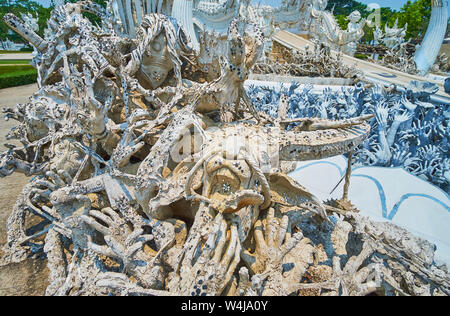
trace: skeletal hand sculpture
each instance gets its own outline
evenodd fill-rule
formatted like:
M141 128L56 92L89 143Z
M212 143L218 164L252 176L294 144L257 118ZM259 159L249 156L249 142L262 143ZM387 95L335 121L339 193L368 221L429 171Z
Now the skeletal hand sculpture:
M184 255L183 263L180 268L179 276L174 276L169 282L169 290L175 290L181 295L203 296L210 295L221 295L230 282L237 266L240 261L241 244L235 222L229 227L220 212L211 223L211 226L205 240L199 240L200 244L187 251ZM201 248L200 254L195 253L198 248Z
M362 145L355 150L359 153L354 157L354 163L359 166L367 166L372 165L388 167L401 167L448 191L448 182L439 170L444 170L445 163L444 154L449 143L448 112L444 104L433 104L429 102L430 95L436 92L436 85L424 82L413 82L408 88L408 92L400 94L391 89L384 89L380 86L368 87L361 82L353 87L344 88L340 91L333 91L328 88L322 91L313 91L306 89L300 89L294 84L282 86L278 89L271 89L264 87L249 86L247 90L250 97L258 110L275 117L280 104L284 102L279 95L288 94L288 116L291 123L286 126L291 129L301 122L296 122L296 118L313 117L329 118L334 120L351 118L360 115L366 115L378 112L377 118L370 120L371 128L370 135ZM434 143L436 140L441 144L436 150L436 154L432 165L426 162L424 156L418 150Z
M153 239L153 235L145 235L142 228L137 228L133 231L127 226L127 222L116 212L110 208L106 208L101 211L89 210L89 216L82 214L81 220L103 235L106 245L100 245L96 244L92 241L92 237L89 237L88 248L101 255L120 260L123 266L122 271L126 271L132 275L143 286L158 289L162 288L164 280L163 268L159 265L155 263L156 256L152 258L143 251L144 243ZM107 226L103 225L99 221L104 222Z
M252 254L246 249L243 254L243 259L249 267L251 271L254 275L252 281L258 285L259 294L271 296L280 294L284 296L288 295L298 290L294 284L299 285L302 275L297 275L297 278L290 275L290 279L285 280L283 275L284 265L283 265L286 255L296 247L303 237L302 233L297 233L291 236L291 229L288 216L285 214L279 223L274 216L274 209L270 208L267 215L264 227L261 219L254 225L255 252Z

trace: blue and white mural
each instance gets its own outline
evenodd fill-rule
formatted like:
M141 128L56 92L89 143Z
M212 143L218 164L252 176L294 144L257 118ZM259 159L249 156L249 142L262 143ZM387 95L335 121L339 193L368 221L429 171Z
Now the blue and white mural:
M349 199L362 213L378 221L390 221L435 244L437 248L436 257L450 264L450 235L448 231L450 224L450 200L448 194L439 188L418 177L413 175L401 168L369 167L354 167L352 171L349 190ZM325 201L329 199L341 199L343 192L344 181L340 181L346 172L347 160L343 155L318 161L299 162L295 171L290 174L293 178L306 187L321 200Z
M401 168L439 187L448 194L450 190L450 160L449 155L450 125L449 127L450 111L447 105L430 103L430 96L437 91L437 87L431 84L412 82L406 91L402 92L387 91L378 86L366 89L362 83L352 87L341 87L335 88L322 86L302 85L295 83L284 85L256 85L256 82L248 82L247 91L257 108L276 118L279 99L282 94L288 95L290 105L289 118L310 117L318 117L332 119L344 119L372 113L376 115L371 121L372 133L365 143L356 150L355 155L354 166L377 166Z
M380 221L391 221L428 240L437 246L436 256L441 260L450 264L450 235L447 230L450 225L450 167L449 149L450 131L449 123L450 111L445 104L434 104L430 102L430 95L437 91L434 86L421 83L413 82L404 93L387 91L378 86L366 88L361 84L351 87L332 87L305 85L264 83L248 82L247 90L256 107L276 118L279 98L283 94L288 95L290 104L289 116L293 118L306 117L317 117L333 119L342 119L372 113L376 115L371 122L372 131L370 137L355 152L349 191L349 199L363 214ZM342 198L344 181L341 181L347 169L347 159L344 155L318 161L298 162L296 170L290 175L307 188L321 200L338 199Z

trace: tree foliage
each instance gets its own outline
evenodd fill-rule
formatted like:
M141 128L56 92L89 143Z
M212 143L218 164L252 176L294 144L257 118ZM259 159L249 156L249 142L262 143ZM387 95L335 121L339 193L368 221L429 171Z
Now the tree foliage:
M366 5L354 0L329 0L328 5L326 9L333 12L336 16L342 16L347 17L351 13L356 10L360 11L363 15L365 11L366 13L367 6L368 5Z
M43 37L45 28L47 27L47 20L49 19L51 11L53 10L53 6L46 8L40 4L32 0L0 0L0 40L4 41L4 40L8 39L16 43L28 43L16 33L10 30L8 26L3 21L3 16L8 13L12 13L20 18L21 13L31 13L34 17L38 16L38 22L39 28L38 35ZM95 23L101 23L100 18L88 13L86 15ZM108 0L95 0L93 1L105 7ZM79 0L66 0L66 2L76 2Z
M380 12L381 23L380 27L383 31L386 24L392 28L397 18L399 22L398 26L402 27L408 22L408 30L406 36L406 40L412 39L417 42L420 42L424 36L428 26L431 14L431 0L417 0L413 1L409 0L399 11L393 10L387 7L381 7ZM352 11L359 10L363 18L367 18L372 13L365 4L352 0L329 0L327 8L329 11L333 10L334 14L339 25L343 30L347 29L348 21L347 17ZM373 38L373 33L374 29L366 26L364 30L366 34L361 41L370 42Z
M46 8L39 4L31 0L0 0L0 39L4 40L8 39L14 42L25 42L19 35L14 32L10 31L9 27L3 22L3 16L8 13L12 13L19 17L20 17L21 13L31 13L34 17L38 16L38 20L39 30L37 33L42 36L47 25L47 21L50 16L51 8Z
M430 19L431 11L431 0L409 0L398 12L387 7L381 8L381 28L384 29L385 25L392 27L397 19L399 20L399 27L403 27L408 22L408 28L406 40L411 39L417 41L421 41L426 31ZM20 13L30 13L35 16L38 15L39 35L43 36L52 7L46 8L32 0L0 0L0 20L6 13L10 12L20 17ZM366 18L372 13L367 9L367 5L354 0L329 0L327 9L333 12L339 25L343 30L347 29L348 21L347 17L352 11L359 10L363 17ZM11 32L6 24L1 19L0 24L0 39L3 40L7 38L14 42L25 42L18 34ZM365 26L365 35L361 41L370 42L373 38L373 33L374 29ZM87 14L90 19L95 23L102 23L97 17ZM103 6L106 6L107 0L93 0ZM74 2L79 0L69 0L67 1Z
M399 20L399 26L403 26L408 23L407 39L421 40L424 36L426 32L430 20L431 14L431 0L417 0L413 2L409 0L401 9L398 13L391 17L390 21L393 25L397 17Z

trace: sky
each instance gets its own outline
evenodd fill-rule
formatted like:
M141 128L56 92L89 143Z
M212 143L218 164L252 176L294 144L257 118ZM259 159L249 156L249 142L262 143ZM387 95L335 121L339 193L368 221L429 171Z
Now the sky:
M390 7L395 10L399 10L407 1L407 0L365 0L359 0L359 2L366 4L376 3L377 4L381 7Z
M408 0L357 0L360 2L366 4L377 3L381 7L390 7L395 10L399 10L407 1ZM252 0L252 2L256 4L260 2L263 4L280 4L282 0ZM51 5L51 0L34 0L37 2L47 7Z
M399 10L407 1L408 0L375 0L377 1L371 0L359 0L359 2L366 4L376 3L381 7L390 7L395 10Z
M406 0L356 0L364 4L377 3L382 7L390 7L393 9L398 10L408 1ZM271 4L275 3L277 4L281 3L281 0L252 0L252 2L257 4L257 3L261 2L263 4Z
M400 9L403 4L407 2L407 0L375 0L377 1L371 0L360 0L358 1L366 4L373 3L373 2L377 3L382 7L387 7L389 6L396 10ZM262 5L263 4L281 3L281 0L261 0ZM49 0L34 0L39 3L40 3L45 6L49 6L52 2ZM252 0L252 2L256 3L260 3L260 0Z
M45 7L49 7L51 4L51 0L33 0L38 3L39 3Z

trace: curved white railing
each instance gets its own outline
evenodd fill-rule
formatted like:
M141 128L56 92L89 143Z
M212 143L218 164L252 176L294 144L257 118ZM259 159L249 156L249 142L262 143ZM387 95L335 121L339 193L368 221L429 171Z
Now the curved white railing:
M448 4L446 0L432 0L432 13L425 37L420 47L415 54L415 61L418 69L422 74L426 74L434 64L441 48L447 30L448 12Z
M194 29L193 18L193 0L174 0L172 11L172 17L176 19L179 24L183 26L191 40L194 50L199 51L200 49L200 45L198 41L196 33Z

